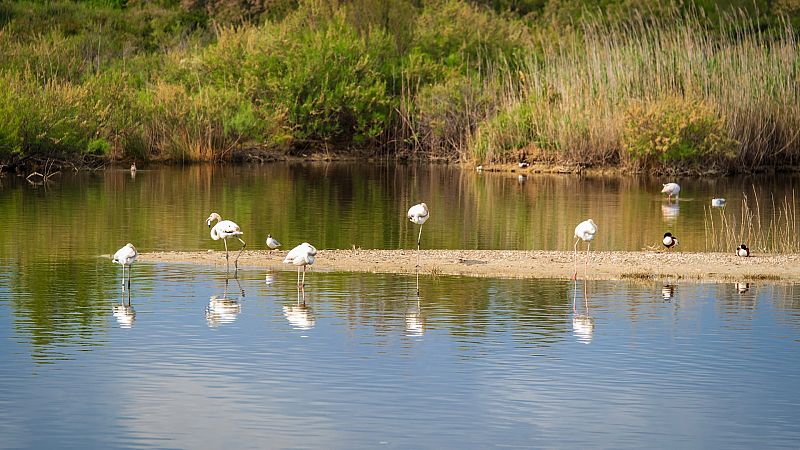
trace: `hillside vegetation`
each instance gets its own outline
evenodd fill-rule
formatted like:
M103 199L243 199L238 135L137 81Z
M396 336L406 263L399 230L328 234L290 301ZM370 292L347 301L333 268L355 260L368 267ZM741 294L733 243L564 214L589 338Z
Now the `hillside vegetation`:
M654 0L505 0L467 2L460 0L336 0L32 1L0 1L0 160L9 165L52 158L73 160L225 161L264 151L292 154L319 152L405 158L439 158L484 164L522 160L585 166L614 166L641 171L722 172L795 167L800 159L800 69L796 26L800 21L800 0L681 2L665 6Z

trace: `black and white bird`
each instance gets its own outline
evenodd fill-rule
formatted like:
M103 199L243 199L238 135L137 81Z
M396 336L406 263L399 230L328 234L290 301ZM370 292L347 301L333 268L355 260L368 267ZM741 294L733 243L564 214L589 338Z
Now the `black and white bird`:
M742 242L742 244L738 246L736 251L736 255L740 257L749 257L750 255L750 251L746 244Z
M678 244L678 239L675 237L669 232L667 232L666 234L665 232L662 242L663 244L668 250Z
M266 245L272 250L273 250L281 246L282 244L274 238L273 238L271 234L268 234L266 241Z

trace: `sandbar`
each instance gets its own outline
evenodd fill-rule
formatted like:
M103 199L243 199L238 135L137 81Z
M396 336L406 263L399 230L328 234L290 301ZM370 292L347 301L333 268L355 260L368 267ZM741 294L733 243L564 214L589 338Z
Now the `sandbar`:
M731 253L670 252L664 251L592 251L585 267L585 252L580 252L578 262L578 277L583 278L605 280L644 279L683 279L718 282L767 280L778 282L800 282L800 254L755 255L747 258L738 257ZM444 275L510 278L543 278L570 279L575 273L575 263L573 251L467 250L422 250L419 255L419 273L423 275ZM354 250L319 250L314 265L309 269L317 271L416 274L417 251L413 250ZM178 263L225 266L225 252L210 251L149 252L139 254L139 261L158 263ZM286 251L259 251L244 251L239 260L239 269L258 268L272 270L297 270L294 266L282 263Z

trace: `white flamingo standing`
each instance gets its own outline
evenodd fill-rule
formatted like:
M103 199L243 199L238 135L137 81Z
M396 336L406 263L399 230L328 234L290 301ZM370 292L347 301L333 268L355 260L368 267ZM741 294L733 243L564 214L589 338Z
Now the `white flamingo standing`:
M421 242L422 225L429 219L429 211L426 203L422 203L412 206L408 211L407 216L409 220L413 223L420 225L420 228L417 243L417 267L419 267L419 254Z
M586 262L586 270L588 273L588 264L590 245L597 232L597 227L592 219L587 219L576 226L574 234L576 241L574 247L575 273L573 278L577 281L577 257L578 259L577 249L578 243L582 240L587 243Z
M135 247L130 242L117 251L113 256L112 262L122 265L123 269L122 282L123 291L125 287L125 267L128 266L128 289L130 289L130 284L132 265L136 260L138 253Z
M281 246L282 244L274 238L273 238L271 234L268 234L266 241L267 246L272 250L273 250Z
M232 221L228 220L222 220L222 217L217 213L213 212L207 219L207 225L211 228L213 221L217 221L216 225L213 226L210 233L212 239L215 240L223 239L226 253L226 261L228 272L229 270L229 253L227 244L227 240L232 237L234 237L240 241L242 246L235 259L235 267L238 272L238 260L246 245L246 243L238 236L243 235L243 233L238 225Z
M680 187L677 183L672 182L665 184L664 183L662 188L661 193L665 193L668 194L668 199L670 202L673 194L676 198L677 201L679 197Z
M306 266L314 264L317 250L314 246L306 242L305 242L293 248L287 255L283 261L283 263L289 263L298 266L298 288L304 288L304 283ZM300 269L301 265L303 270L302 283L300 279Z

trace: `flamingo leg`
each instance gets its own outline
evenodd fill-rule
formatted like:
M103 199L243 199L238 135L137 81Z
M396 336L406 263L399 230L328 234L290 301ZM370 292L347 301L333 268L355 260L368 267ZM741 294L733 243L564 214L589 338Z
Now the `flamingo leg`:
M235 267L237 271L238 269L238 260L239 258L246 246L246 244L242 239L237 237L237 239L241 242L242 246L240 250L235 259Z
M131 284L132 266L131 264L128 269L128 281L127 285L129 292L130 290Z
M578 258L577 246L580 240L581 239L577 239L574 245L574 263L575 269L573 277L574 280L577 280L578 266L577 260Z
M306 269L306 265L303 265L303 273L302 278L301 287L304 288L305 275Z
M574 315L577 311L576 310L577 288L577 280L575 277L574 281L574 285L573 302L573 311Z
M298 267L297 272L297 286L299 289L300 285L300 267Z
M585 263L585 278L588 277L588 270L589 254L591 242L588 242L587 245L587 249Z
M420 225L420 227L417 244L417 262L416 264L418 268L419 266L419 256L421 243L421 239L422 225Z
M122 289L124 292L125 286L125 266L123 263L122 268L123 268L122 279Z
M223 238L223 242L225 247L226 255L226 259L227 271L229 271L229 255L227 243L227 239Z

